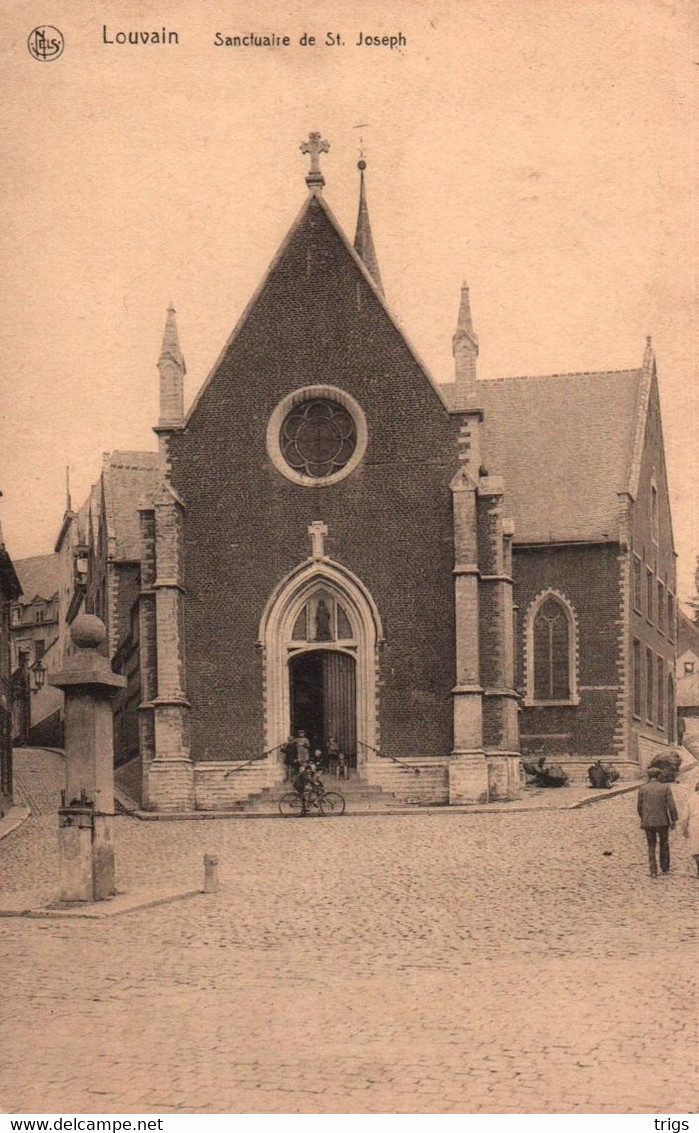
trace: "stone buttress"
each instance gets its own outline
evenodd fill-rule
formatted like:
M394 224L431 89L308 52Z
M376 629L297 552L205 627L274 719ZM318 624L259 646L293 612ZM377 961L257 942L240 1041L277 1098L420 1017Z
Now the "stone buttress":
M194 773L190 750L190 705L185 692L183 539L185 507L169 482L169 439L172 431L182 428L184 362L179 346L174 308L169 307L160 361L160 418L155 430L158 435L161 459L160 484L151 500L144 500L139 508L141 539L141 585L139 611L141 670L140 740L143 763L143 804L148 809L174 811L194 809Z
M483 412L477 403L476 366L478 343L472 324L468 289L464 284L453 347L456 374L452 412L460 419L459 468L451 483L454 531L454 598L456 629L455 684L453 690L454 747L449 765L449 800L452 804L516 798L520 791L517 695L514 689L514 621L512 567L513 522L504 516L504 485L501 477L490 476L482 466L480 436Z

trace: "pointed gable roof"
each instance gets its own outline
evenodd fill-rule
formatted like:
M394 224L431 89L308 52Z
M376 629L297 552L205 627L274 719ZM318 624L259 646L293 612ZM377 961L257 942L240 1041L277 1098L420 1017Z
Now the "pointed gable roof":
M485 412L483 458L490 471L505 478L506 510L515 520L515 543L546 543L552 541L615 541L619 533L619 494L628 492L640 418L644 421L648 399L643 397L644 369L623 371L498 379L478 382L479 400Z
M324 198L316 193L310 193L257 288L250 299L213 366L194 399L186 415L185 426L190 422L210 384L224 361L232 345L241 333L258 302L278 270L282 268L287 254L297 237L308 241L310 246L313 232L318 224L327 224L340 240L345 252L364 281L368 286L389 320L422 371L428 384L446 409L447 404L441 388L434 380L387 303L384 294L359 254L349 241Z
M57 595L59 586L59 558L56 553L42 555L29 557L15 561L14 566L23 592L20 600L22 605L30 605L37 597L47 601Z

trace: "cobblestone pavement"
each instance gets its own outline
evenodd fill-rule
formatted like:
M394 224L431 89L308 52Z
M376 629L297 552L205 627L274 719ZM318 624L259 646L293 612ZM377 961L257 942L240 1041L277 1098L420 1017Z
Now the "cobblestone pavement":
M1 1109L7 1112L129 1113L188 1112L259 1113L688 1112L697 1096L694 929L699 885L683 838L673 836L673 870L667 878L649 879L632 794L578 811L484 815L149 823L125 817L116 820L119 886L201 884L203 852L219 854L222 891L104 921L1 919L4 961ZM0 844L0 868L4 893L28 890L49 900L56 894L56 810L61 757L32 751L15 753L19 775L38 813Z

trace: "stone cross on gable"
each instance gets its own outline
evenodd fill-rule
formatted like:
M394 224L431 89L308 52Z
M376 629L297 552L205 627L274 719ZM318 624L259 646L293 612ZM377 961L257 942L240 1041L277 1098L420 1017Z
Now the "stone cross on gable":
M313 559L317 560L325 557L324 544L324 538L328 533L328 526L322 521L314 521L307 529L311 539L311 555Z
M305 180L311 190L323 188L325 181L320 169L319 160L320 154L329 152L330 145L327 141L322 140L319 132L311 132L308 141L302 142L300 148L301 152L310 156L311 161L310 170Z

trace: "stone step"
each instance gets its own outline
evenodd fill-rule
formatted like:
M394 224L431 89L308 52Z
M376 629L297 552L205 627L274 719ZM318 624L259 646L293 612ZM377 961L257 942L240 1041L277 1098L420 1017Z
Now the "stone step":
M379 810L401 805L399 800L391 793L376 785L358 779L341 780L325 776L324 783L326 791L338 791L345 799L348 809ZM283 782L251 794L248 799L237 802L230 808L248 813L262 813L277 812L279 798L284 794L291 792L293 788L291 782Z

